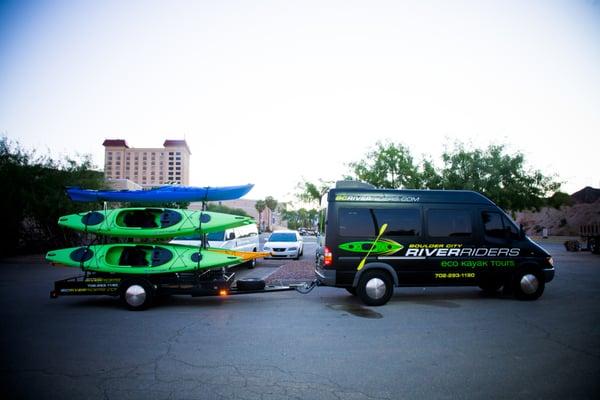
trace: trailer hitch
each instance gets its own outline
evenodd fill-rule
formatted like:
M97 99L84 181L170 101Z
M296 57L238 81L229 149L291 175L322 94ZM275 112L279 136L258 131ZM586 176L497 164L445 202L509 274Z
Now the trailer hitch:
M304 282L300 284L290 284L289 287L293 288L298 292L302 294L307 294L311 292L315 287L319 286L320 283L318 279L314 279L311 283Z

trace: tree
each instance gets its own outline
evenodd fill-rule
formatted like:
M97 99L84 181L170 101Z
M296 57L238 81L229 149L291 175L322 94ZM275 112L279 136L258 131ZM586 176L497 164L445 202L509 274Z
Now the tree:
M546 204L548 195L558 190L561 184L552 176L546 176L541 171L525 168L525 156L520 152L508 154L504 145L491 145L484 149L472 148L458 142L449 150L445 150L442 156L443 168L437 169L432 161L426 158L419 164L415 163L407 147L400 144L378 142L375 149L368 152L363 160L350 163L356 178L382 188L400 188L447 189L473 190L484 194L505 210L516 211L531 208L538 208ZM566 197L559 195L552 197L552 205L556 207L563 203Z
M309 182L305 180L297 184L297 188L300 191L295 195L298 199L307 203L317 203L320 209L321 204L321 200L324 194L328 191L331 186L332 182L319 179L318 183Z
M57 225L58 218L63 215L90 210L90 205L85 203L76 203L69 200L64 191L65 186L79 186L92 189L99 189L103 187L103 172L93 170L90 156L83 156L78 159L67 158L61 161L55 160L48 156L38 156L35 152L23 150L18 143L9 142L4 136L0 141L0 180L3 184L0 206L4 212L3 227L0 231L0 255L13 254L20 251L43 251L62 246L73 245L79 237L78 233L64 230Z
M512 155L506 154L505 145L491 145L484 149L467 148L463 143L456 143L453 150L446 150L443 155L444 166L442 172L444 189L462 189L473 190L484 194L505 210L517 211L533 208L537 209L545 204L545 198L549 193L557 191L560 187L560 183L555 181L553 177L544 175L541 171L528 169L525 166L525 157L521 152L517 152Z
M255 208L258 212L259 216L259 223L261 230L265 227L262 226L262 220L261 215L262 217L262 213L266 208L266 204L264 200L257 200L255 204Z
M278 202L271 196L267 196L264 201L267 208L271 211L271 215L276 210ZM272 217L270 216L268 223L268 229L271 230L271 221Z
M377 142L375 148L367 153L364 159L349 164L357 179L363 181L370 183L377 187L394 189L403 188L420 188L420 178L417 167L414 163L413 158L408 148L401 144Z

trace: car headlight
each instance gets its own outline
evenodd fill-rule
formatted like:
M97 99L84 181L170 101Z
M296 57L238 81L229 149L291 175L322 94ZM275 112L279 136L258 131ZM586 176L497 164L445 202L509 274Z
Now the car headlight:
M551 265L553 268L554 266L554 262L552 257L548 257L547 260L550 266Z
M268 251L272 250L270 249L272 248L268 246L264 246L263 250Z
M292 247L288 248L288 250L293 251L297 250L297 247Z

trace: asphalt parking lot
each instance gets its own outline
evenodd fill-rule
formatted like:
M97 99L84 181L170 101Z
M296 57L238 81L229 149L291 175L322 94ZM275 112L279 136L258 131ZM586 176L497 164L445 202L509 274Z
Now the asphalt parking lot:
M600 386L600 256L584 253L567 253L558 245L547 245L556 260L557 275L538 302L521 302L506 296L485 297L475 288L400 288L387 306L368 308L342 289L319 287L307 295L290 292L245 295L226 298L196 298L176 296L145 312L127 312L112 298L96 297L47 298L54 280L73 275L73 269L47 266L36 256L0 262L1 377L1 398L38 399L335 399L464 398L533 399L599 398ZM264 263L251 273L276 268Z

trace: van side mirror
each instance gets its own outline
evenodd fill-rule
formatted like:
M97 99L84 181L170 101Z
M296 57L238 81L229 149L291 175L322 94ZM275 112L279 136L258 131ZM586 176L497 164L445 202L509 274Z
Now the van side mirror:
M228 232L227 239L228 240L233 240L235 238L235 234L234 232L230 232L229 234Z
M526 236L525 230L523 224L520 224L519 229L519 237L522 239L524 239Z

